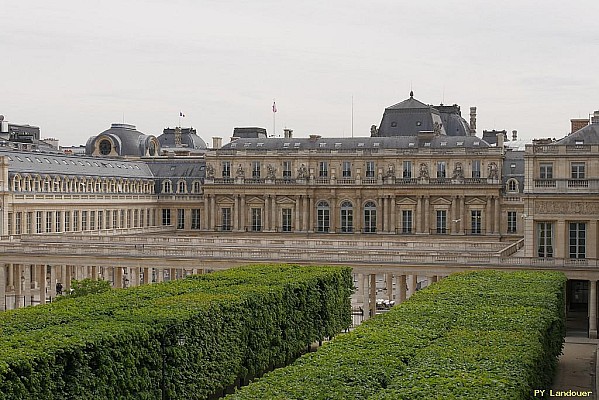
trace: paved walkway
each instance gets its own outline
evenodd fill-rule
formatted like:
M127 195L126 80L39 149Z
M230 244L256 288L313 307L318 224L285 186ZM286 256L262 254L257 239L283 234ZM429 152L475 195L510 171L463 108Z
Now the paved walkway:
M558 371L551 389L554 395L549 397L551 399L579 399L594 400L598 399L596 386L597 368L597 349L599 341L582 337L572 336L567 336L565 342L563 353L560 358L558 364ZM569 395L568 391L585 392L592 392L592 394L585 396L573 396Z

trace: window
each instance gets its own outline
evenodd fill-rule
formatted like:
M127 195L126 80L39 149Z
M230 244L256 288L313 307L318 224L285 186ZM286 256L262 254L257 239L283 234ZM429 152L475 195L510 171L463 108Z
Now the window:
M516 192L518 191L518 187L517 180L513 179L510 179L507 184L507 190L510 192Z
M260 208L251 208L251 230L255 232L258 232L262 230L262 209Z
M371 178L375 177L375 162L373 161L367 161L366 164L365 177L367 178Z
M585 163L583 162L575 162L571 163L571 179L585 179Z
M25 231L27 234L31 234L32 232L32 226L33 216L33 212L27 212L26 219L26 224Z
M171 193L172 191L172 185L170 181L168 180L167 180L163 182L163 193Z
M402 233L407 234L412 233L413 216L412 211L413 210L402 210Z
M471 233L475 235L480 235L482 232L482 214L481 210L471 210Z
M227 207L221 209L221 227L222 231L231 231L231 208Z
M75 210L74 212L73 210L73 231L78 231L80 230L79 225L79 211Z
M87 215L88 217L87 211L81 211L81 230L83 231L87 230Z
M351 202L346 201L341 204L340 212L341 222L341 233L349 233L353 232L353 207Z
M330 211L328 203L325 201L320 201L317 205L317 232L324 233L329 232L330 226Z
M403 161L403 175L402 175L404 179L411 179L412 177L412 162L410 161Z
M344 161L343 164L342 176L345 177L351 177L351 162L349 161Z
M581 222L570 222L569 225L569 257L573 259L579 259L586 258L586 224Z
M95 230L95 219L96 215L95 211L90 211L90 230Z
M540 171L539 178L542 179L553 179L553 164L551 163L541 163L540 166Z
M377 224L376 217L377 219L376 210L376 204L370 201L364 204L364 233L376 233L377 229Z
M118 210L114 210L112 211L113 217L112 228L118 228Z
M480 178L481 176L481 161L479 160L473 160L472 163L472 178Z
M125 210L120 210L120 228L124 228L126 227L125 222ZM169 221L169 226L170 224L170 209L169 211L168 219Z
M291 161L283 161L282 167L283 178L286 179L290 179L292 175L291 168Z
M553 239L553 223L549 222L539 222L537 225L537 231L538 239L537 237L538 251L538 257L544 258L548 258L553 257L553 249L552 245Z
M162 224L163 226L167 226L171 225L171 210L169 209L163 209L162 212Z
M437 178L446 178L446 162L444 161L441 161L437 162Z
M322 161L320 162L319 163L319 177L323 178L328 177L328 165L326 161Z
M516 233L517 231L517 213L514 211L508 211L507 216L507 233Z
M100 230L104 228L104 215L103 211L100 210L97 212L98 216L98 229L100 229Z
M261 175L261 169L260 162L258 161L253 161L252 164L252 178L255 179L260 179Z
M194 230L199 230L200 228L200 209L192 209L191 212L191 229Z
M447 232L447 211L445 210L437 210L436 213L436 233L439 234L446 234Z
M230 161L223 161L222 164L222 178L230 178L231 176L231 165Z
M283 208L282 211L282 231L285 232L291 232L292 210L293 209L287 208Z
M178 184L177 192L180 193L186 193L186 182L184 181L179 181Z
M198 181L194 181L193 184L193 193L200 193L200 182Z
M42 233L42 213L41 211L37 211L36 214L36 233Z
M177 209L177 229L184 229L185 215L185 210L183 209Z
M22 212L17 212L15 215L15 233L16 235L20 235L22 231Z

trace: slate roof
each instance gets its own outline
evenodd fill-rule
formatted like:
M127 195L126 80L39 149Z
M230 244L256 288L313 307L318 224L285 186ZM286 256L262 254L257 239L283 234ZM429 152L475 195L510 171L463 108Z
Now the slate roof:
M52 175L85 176L102 177L121 177L145 179L153 179L152 172L145 162L111 158L102 158L74 155L63 155L55 153L49 153L0 149L0 156L7 156L9 164L9 173Z
M599 123L593 123L559 140L551 145L572 145L583 144L599 144Z
M199 136L197 134L196 130L192 128L181 128L181 142L182 146L180 147L192 150L201 149L206 149L206 144L204 140ZM162 135L157 138L162 148L178 148L175 144L175 130L171 128L165 128Z
M170 179L177 178L195 178L199 179L205 177L205 160L201 159L168 158L170 159L157 159L147 160L146 163L153 174L155 178L166 178Z

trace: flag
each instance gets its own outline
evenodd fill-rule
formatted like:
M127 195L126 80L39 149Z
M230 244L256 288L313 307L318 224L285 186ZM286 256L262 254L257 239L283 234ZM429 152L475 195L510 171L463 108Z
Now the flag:
M185 114L182 112L180 112L180 117L185 117Z
M272 109L273 113L276 113L277 111L276 103L273 101Z

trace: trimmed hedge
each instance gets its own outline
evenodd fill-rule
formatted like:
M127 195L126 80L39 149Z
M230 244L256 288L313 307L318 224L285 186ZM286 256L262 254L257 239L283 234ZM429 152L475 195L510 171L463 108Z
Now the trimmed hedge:
M236 379L250 377L272 366L291 361L310 343L336 334L351 325L349 296L353 287L350 268L328 267L304 267L289 265L256 265L205 275L192 276L188 279L109 292L61 301L56 303L0 313L0 399L156 399L162 397L163 385L168 398L202 399L235 383Z
M566 277L562 273L481 271L453 275L414 295L410 300L392 308L389 312L367 321L349 334L340 336L314 353L303 356L290 366L272 372L227 398L234 400L259 399L423 399L529 399L535 389L549 387L555 371L565 335L565 297Z

